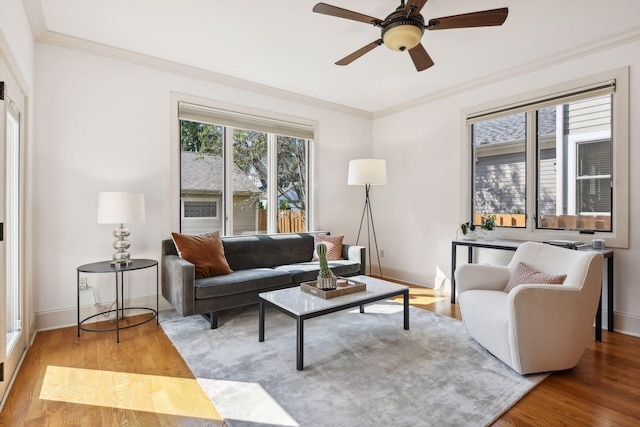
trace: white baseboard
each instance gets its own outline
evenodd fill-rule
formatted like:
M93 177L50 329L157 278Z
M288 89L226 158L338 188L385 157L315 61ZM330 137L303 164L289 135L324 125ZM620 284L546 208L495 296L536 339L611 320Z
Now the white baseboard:
M628 335L640 337L640 317L635 315L627 314L629 313L614 312L614 331ZM603 328L607 327L606 321L607 317L607 313L606 310L603 310Z
M78 318L77 307L71 308L36 312L32 324L32 332L63 328L71 326L77 326ZM156 295L148 295L150 296L133 298L125 300L125 307L148 307L156 309ZM98 314L101 310L94 305L86 305L80 307L80 318L83 319ZM170 309L171 306L164 298L160 297L159 302L159 311ZM106 317L101 315L87 321L86 323L108 320L109 316ZM143 314L147 312L142 310L127 310L125 314L130 315Z
M395 279L407 283L430 288L433 288L436 280L434 275L423 275L403 270L390 268L388 267L382 266L382 274L383 278ZM375 266L372 270L372 275L376 276L380 273Z

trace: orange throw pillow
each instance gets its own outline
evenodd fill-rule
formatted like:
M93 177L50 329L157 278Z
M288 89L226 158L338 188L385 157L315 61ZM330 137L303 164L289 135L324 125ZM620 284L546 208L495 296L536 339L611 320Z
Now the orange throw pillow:
M314 234L314 251L312 261L317 261L319 260L316 248L319 243L324 243L327 247L327 260L342 260L342 248L344 235L332 235Z
M172 238L177 249L179 256L195 265L195 278L197 279L228 274L233 272L229 266L224 254L224 249L219 232L213 232L211 233L196 235L190 235L178 233L172 233Z
M504 289L504 292L510 292L515 287L522 284L547 284L562 285L567 276L565 275L553 275L539 272L527 265L519 262L513 274Z

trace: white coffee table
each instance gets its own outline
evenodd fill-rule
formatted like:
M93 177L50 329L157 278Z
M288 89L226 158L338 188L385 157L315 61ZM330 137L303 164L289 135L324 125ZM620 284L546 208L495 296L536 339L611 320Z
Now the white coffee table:
M360 312L364 314L364 305L393 297L402 295L404 299L404 329L409 330L409 287L379 279L361 275L349 278L357 281L366 283L366 290L364 291L341 296L330 299L326 299L304 292L298 287L266 292L259 294L259 342L264 342L265 324L265 305L273 306L280 311L295 319L297 324L296 363L297 370L303 370L303 355L304 321L309 319L327 314L360 306Z

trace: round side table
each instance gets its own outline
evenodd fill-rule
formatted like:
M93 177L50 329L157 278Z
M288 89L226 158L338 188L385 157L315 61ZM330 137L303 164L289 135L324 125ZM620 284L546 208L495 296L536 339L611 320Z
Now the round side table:
M80 330L91 332L105 332L116 331L116 340L119 344L119 330L135 327L156 319L159 324L158 314L159 310L159 280L158 261L149 259L134 259L127 265L112 264L110 260L87 264L77 267L77 335L80 336ZM110 273L114 274L116 295L115 304L116 308L103 311L83 319L80 318L80 273L100 274L103 273ZM125 307L124 300L124 273L137 270L145 269L155 267L156 273L156 305L155 309L147 307ZM89 320L99 316L108 314L114 312L116 313L115 327L99 329L92 329L82 326ZM147 310L152 316L137 323L120 327L119 320L125 318L124 314L126 310Z

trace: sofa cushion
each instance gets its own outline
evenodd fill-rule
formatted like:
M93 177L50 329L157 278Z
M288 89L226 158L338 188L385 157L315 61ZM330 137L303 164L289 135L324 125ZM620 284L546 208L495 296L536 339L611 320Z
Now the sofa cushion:
M293 234L239 236L224 237L223 244L227 261L233 270L240 270L254 268L270 268L281 265L309 261L312 257L314 246L314 240L313 235L306 233L297 233Z
M299 283L316 280L319 273L319 261L312 262L308 262L292 264L275 267L275 270L285 271L291 274L294 283ZM336 261L327 261L330 268L336 276L351 276L356 274L360 274L360 265L357 261L347 260L340 260Z
M521 262L519 262L503 291L509 293L516 286L524 284L550 284L559 285L563 284L567 276L568 275L553 275L540 272L529 266Z
M342 247L343 243L344 235L334 235L318 234L314 234L314 248L313 257L310 261L318 261L319 259L316 247L321 243L325 243L327 250L326 256L327 260L342 260Z
M217 276L196 280L195 285L195 298L200 299L211 298L248 292L268 290L274 287L286 285L291 283L291 276L288 272L267 268L258 268L254 269L237 270L227 275L221 276Z
M198 235L190 235L178 233L171 233L179 256L195 265L195 278L197 279L233 273L227 262L219 232L215 232Z

